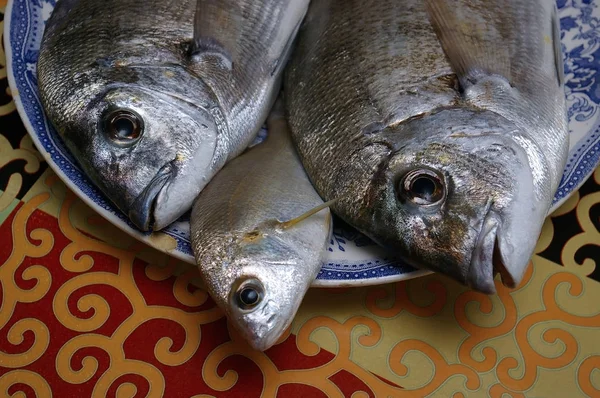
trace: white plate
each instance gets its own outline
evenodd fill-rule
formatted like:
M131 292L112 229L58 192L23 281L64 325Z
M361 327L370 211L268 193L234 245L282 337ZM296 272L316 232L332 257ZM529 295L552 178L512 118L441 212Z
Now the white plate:
M158 249L148 235L137 230L120 211L116 209L82 172L44 116L38 93L36 74L36 63L45 23L50 15L55 4L55 0L10 0L5 11L5 44L9 82L19 114L37 147L53 169L71 190L106 219L136 238ZM597 6L599 0L590 2L558 0L567 83L567 93L570 136L570 151L567 165L553 204L553 209L557 208L579 187L598 165L600 158L600 88L596 81L600 76L600 11ZM338 223L334 228L334 233L322 269L312 286L344 286L377 284L409 279L429 273L404 265L359 233ZM189 219L185 216L163 231L177 241L177 248L168 253L191 264L193 259L189 238Z

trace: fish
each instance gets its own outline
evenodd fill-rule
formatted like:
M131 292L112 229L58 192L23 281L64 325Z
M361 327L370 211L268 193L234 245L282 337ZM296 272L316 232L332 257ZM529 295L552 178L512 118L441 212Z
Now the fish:
M267 120L268 135L265 141L253 147L227 164L211 181L199 195L192 208L190 223L191 244L202 279L209 293L237 331L254 350L265 351L277 342L291 323L308 289L322 267L324 254L329 244L332 231L332 217L328 207L332 202L325 203L314 189L304 170L293 145L284 115L283 104L280 99L275 105Z
M46 24L37 65L37 76L41 100L45 114L82 171L105 196L141 231L157 231L163 229L189 210L201 190L226 163L240 154L252 143L263 125L281 87L282 72L293 47L295 37L308 6L308 0L106 0L59 0Z
M336 215L412 266L441 273L478 292L495 294L497 273L505 287L514 288L522 281L565 167L569 142L565 99L563 62L556 5L550 0L406 0L400 3L383 0L326 0L311 2L284 78L286 112L293 139L307 173L323 199L340 198L331 208Z

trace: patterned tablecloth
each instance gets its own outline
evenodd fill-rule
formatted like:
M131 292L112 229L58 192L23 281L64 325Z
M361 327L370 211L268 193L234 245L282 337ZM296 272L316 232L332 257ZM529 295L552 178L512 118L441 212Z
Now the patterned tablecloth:
M294 322L280 343L265 353L253 352L235 334L218 308L199 286L198 271L140 244L102 219L70 192L37 153L16 112L7 84L3 52L0 59L0 397L259 397L327 396L332 397L507 397L557 397L600 396L600 279L600 193L600 168L576 194L546 221L536 254L521 286L512 292L498 284L498 295L490 297L475 293L442 276L433 275L402 283L366 288L310 290Z

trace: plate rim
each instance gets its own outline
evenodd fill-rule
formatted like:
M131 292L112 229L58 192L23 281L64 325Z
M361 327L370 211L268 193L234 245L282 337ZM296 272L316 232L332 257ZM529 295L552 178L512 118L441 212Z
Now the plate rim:
M4 12L4 20L3 39L5 50L6 68L8 85L11 90L11 96L20 119L37 150L52 170L66 186L70 190L89 207L96 213L125 233L153 249L191 265L196 266L195 258L181 251L177 248L170 250L154 245L150 237L156 234L166 235L176 239L170 235L160 231L147 235L135 230L115 215L99 206L75 184L67 177L58 164L56 164L41 142L23 105L21 94L17 86L13 65L14 57L11 39L12 14L16 1L31 1L29 0L8 0ZM378 285L413 279L433 272L414 268L413 270L404 272L394 275L364 279L338 280L316 279L311 283L310 288L341 288ZM48 125L48 120L44 116L44 124ZM326 262L322 261L324 267Z
M14 4L16 0L8 0L4 13L4 19L3 40L5 49L6 67L8 84L11 90L11 96L21 121L32 140L38 151L52 170L70 190L74 192L88 207L124 232L136 239L141 241L154 249L169 255L190 264L194 264L192 255L192 262L189 261L189 256L176 249L172 251L160 248L152 244L149 238L152 234L146 235L129 227L126 223L108 211L98 211L103 210L76 185L67 177L60 167L53 160L40 141L38 136L22 103L21 94L17 87L13 66L13 50L11 44L10 33L10 29ZM47 125L46 117L45 121Z
M4 12L4 21L3 38L5 50L7 81L12 93L12 98L20 118L28 134L31 138L36 148L51 169L72 192L89 207L110 223L133 238L160 252L192 265L196 265L194 256L183 252L177 247L173 249L168 249L153 244L151 236L165 235L178 240L170 234L161 231L145 234L132 228L123 220L114 214L104 209L96 203L87 195L64 173L60 167L52 158L51 154L47 152L38 135L23 105L21 94L17 87L16 78L13 67L14 57L11 39L11 29L14 9L16 1L32 1L30 0L8 0ZM310 287L319 288L340 288L379 285L413 279L434 273L433 271L414 268L410 271L406 271L399 274L363 279L351 279L347 281L338 279L315 279ZM594 174L595 166L588 173L575 184L563 189L571 189L568 193L553 203L548 212L547 218L568 200ZM45 129L48 129L48 121L44 114ZM323 267L328 263L324 260Z

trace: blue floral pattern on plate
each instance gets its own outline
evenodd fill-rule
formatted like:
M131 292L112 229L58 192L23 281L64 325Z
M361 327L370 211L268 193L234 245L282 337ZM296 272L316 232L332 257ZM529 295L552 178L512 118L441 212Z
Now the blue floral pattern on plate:
M38 95L36 71L36 64L44 26L55 5L55 0L11 0L7 6L5 16L5 43L9 81L18 110L37 147L53 169L71 189L100 214L125 231L152 246L149 235L138 231L121 212L117 210L85 176L45 117ZM599 116L600 92L600 11L596 0L558 0L562 46L565 60L566 88L570 135L570 153L563 177L554 199L553 210L565 201L591 174L600 161L600 120ZM362 234L340 222L336 221L323 266L313 286L349 286L384 283L412 278L429 273L408 266L386 252ZM188 262L194 262L189 237L189 212L162 232L174 238L178 247L169 254ZM264 128L254 143L260 142L267 135Z

